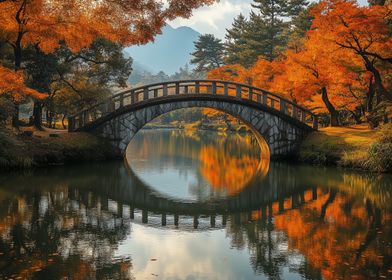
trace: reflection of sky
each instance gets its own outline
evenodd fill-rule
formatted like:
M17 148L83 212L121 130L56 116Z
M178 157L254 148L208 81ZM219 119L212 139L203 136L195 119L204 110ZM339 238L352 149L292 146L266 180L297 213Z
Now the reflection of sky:
M238 137L238 135L227 135L224 141L217 142L218 132L208 131L208 138L205 133L197 133L198 137L194 138L187 136L182 130L174 135L169 131L141 131L135 137L130 144L127 150L127 159L133 171L137 176L141 180L147 185L164 195L180 200L201 201L205 201L211 198L219 198L227 196L227 190L223 188L218 190L213 188L210 181L204 177L201 171L203 164L198 157L202 148L211 145L224 153L221 154L223 162L226 157L239 158L246 155L258 158L259 153L258 146L249 146L244 139ZM175 152L169 148L176 144L182 147L174 146L179 149ZM238 182L239 188L242 186Z
M147 185L151 186L156 189L161 193L175 198L187 200L191 200L195 199L195 195L191 191L191 186L197 185L201 187L201 185L205 185L205 182L200 182L197 177L193 169L190 168L187 170L180 169L175 166L168 166L161 169L157 168L147 168L140 169L136 167L134 171Z
M120 244L116 254L118 256L131 255L133 265L132 274L136 279L229 279L237 280L244 279L268 279L261 275L255 275L249 262L249 253L247 248L240 250L232 248L230 241L226 236L226 230L218 230L207 232L187 232L171 231L146 227L133 223L131 235L125 241ZM283 269L282 279L302 279L299 275L289 272L288 268ZM293 256L293 261L299 258L299 255ZM156 261L151 261L151 259L156 259Z

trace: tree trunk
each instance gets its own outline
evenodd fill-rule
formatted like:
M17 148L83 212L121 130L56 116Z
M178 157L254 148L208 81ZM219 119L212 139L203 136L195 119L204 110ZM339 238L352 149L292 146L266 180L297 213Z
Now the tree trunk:
M42 127L42 103L38 101L34 101L33 116L33 124L36 128L41 129Z
M326 87L324 87L321 89L322 93L322 99L330 114L330 126L334 127L339 126L340 126L339 117L339 112L338 112L330 101L328 96Z
M61 120L63 128L64 129L66 129L65 121L66 115L64 114L62 118L62 122Z
M362 56L365 62L365 66L367 70L373 74L374 80L374 85L375 89L380 95L384 96L387 100L392 101L392 93L387 91L383 84L381 75L380 73L369 59L364 55Z
M17 71L19 70L21 66L22 56L22 49L20 43L20 41L17 41L17 45L15 46L14 47L14 67L15 71ZM15 104L15 109L14 114L12 118L12 126L14 127L18 127L19 125L19 104Z
M12 118L12 126L17 128L18 126L19 128L19 106L20 105L16 104L14 106L14 112Z
M373 75L370 80L369 85L368 91L366 95L366 110L369 114L373 109L373 101L375 94L375 92L373 80Z

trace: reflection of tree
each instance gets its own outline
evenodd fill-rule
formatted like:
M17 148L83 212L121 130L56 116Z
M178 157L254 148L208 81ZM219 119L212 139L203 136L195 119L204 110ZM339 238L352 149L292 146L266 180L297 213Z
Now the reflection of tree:
M283 272L283 268L289 266L294 271L305 277L305 279L322 279L317 271L305 261L298 264L293 264L291 257L294 259L299 256L288 252L284 245L287 244L287 236L282 232L276 231L274 227L272 217L264 217L256 221L249 222L247 217L242 217L232 217L231 222L227 229L227 233L232 242L232 247L239 249L247 247L250 253L250 261L253 268L256 273L265 275L271 279L284 279Z
M169 167L179 168L180 174L187 174L187 172L194 172L196 166L200 166L196 171L194 185L190 186L191 193L195 195L198 199L203 200L212 196L227 195L234 195L243 189L256 173L260 162L260 151L256 139L250 134L231 134L225 137L220 137L214 132L172 130L160 133L156 133L149 131L141 131L136 135L128 149L128 158L131 167L137 174L139 169L143 170L147 168L159 169L162 170ZM264 169L269 169L267 165Z
M71 187L61 187L47 192L33 191L34 192L25 191L24 194L14 199L2 200L2 206L8 209L7 213L1 212L0 239L0 278L7 276L16 278L57 279L64 277L75 279L129 279L132 266L130 260L113 261L113 254L119 241L124 239L130 231L129 223L125 223L121 217L115 217L101 208L99 197L95 196L90 192L72 189Z
M392 260L392 252L390 246L384 246L392 241L391 215L378 210L368 199L364 204L362 200L355 200L341 193L332 190L327 193L319 193L317 200L301 207L277 216L275 224L276 229L284 231L288 237L288 244L291 249L299 250L315 268L320 269L325 279L349 279L356 277L355 279L375 279L388 274L389 265Z
M255 175L259 165L260 157L252 155L233 156L229 151L225 151L222 147L216 146L203 146L200 151L200 160L201 164L200 168L200 172L203 176L216 191L225 191L227 194L232 195L239 193Z

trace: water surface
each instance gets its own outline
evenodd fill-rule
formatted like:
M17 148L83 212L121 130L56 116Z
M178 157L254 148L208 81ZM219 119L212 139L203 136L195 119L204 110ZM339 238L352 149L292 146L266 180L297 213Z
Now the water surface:
M392 279L391 176L349 172L331 168L317 168L292 164L270 163L260 158L260 151L254 138L248 135L226 135L209 132L161 131L141 131L136 137L127 151L128 166L121 162L113 162L54 168L21 174L0 174L0 279L320 279Z

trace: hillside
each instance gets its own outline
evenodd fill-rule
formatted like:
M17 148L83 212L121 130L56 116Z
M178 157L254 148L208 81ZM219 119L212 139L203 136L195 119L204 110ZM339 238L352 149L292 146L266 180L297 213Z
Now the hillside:
M167 74L173 74L190 61L191 57L190 53L193 52L194 45L194 41L196 41L200 35L198 32L188 27L172 28L169 24L163 28L162 33L155 38L155 41L143 46L133 46L125 49L124 51L134 59L138 69L142 68L147 71L155 74L161 71L165 72Z

